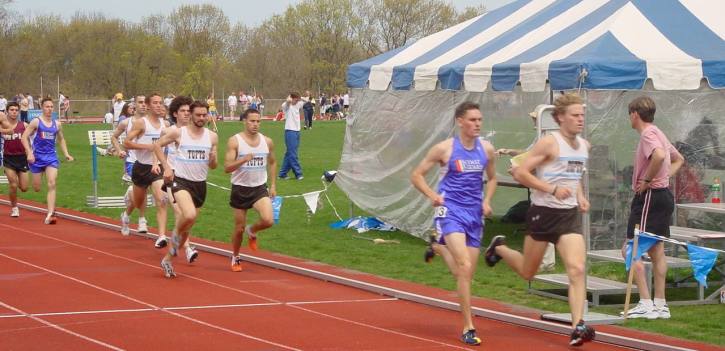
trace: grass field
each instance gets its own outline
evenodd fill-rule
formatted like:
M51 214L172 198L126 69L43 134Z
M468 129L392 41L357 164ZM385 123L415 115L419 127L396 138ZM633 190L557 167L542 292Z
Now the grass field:
M281 210L280 223L259 236L262 249L392 278L416 282L449 290L455 290L455 282L439 258L431 264L424 264L422 258L425 242L401 232L358 234L352 231L330 229L328 225L337 219L326 200L316 214L309 216L302 198L285 199ZM311 131L302 131L300 157L305 177L303 181L291 180L278 181L278 195L293 195L322 189L320 178L322 171L336 169L339 162L344 133L345 122L317 122ZM92 194L90 148L86 131L106 127L98 125L64 125L69 148L76 161L62 163L58 184L58 206L74 209L118 219L121 209L96 209L85 206L85 196ZM722 328L725 323L725 305L707 305L702 306L671 306L673 319L651 321L633 320L628 322L628 327L725 346ZM549 311L568 312L568 305L563 301L541 297L527 293L527 283L514 275L509 268L501 264L492 269L480 263L473 287L473 295ZM193 235L227 243L233 227L232 212L228 205L228 192L209 186L207 200L200 217L193 231ZM112 157L100 157L100 196L123 195L126 187L121 180L122 160ZM503 224L496 218L487 225L485 243L491 234L507 234L512 247L521 247L521 226ZM343 218L364 213L353 207L341 191L332 185L327 193ZM262 131L276 142L275 153L280 164L284 153L283 124L273 122L263 122ZM522 191L499 188L493 205L497 212L505 211L508 205L522 199ZM622 265L596 263L590 269L596 276L626 280ZM227 138L242 128L241 123L229 122L220 125L220 157L222 157ZM227 187L230 178L220 168L210 173L209 181ZM668 289L668 299L696 296L694 289ZM377 245L353 236L400 240L400 245ZM22 193L20 197L44 202L46 196L42 193ZM611 314L618 313L619 308L601 307L592 310ZM155 224L154 210L150 209L147 214L150 224ZM556 272L563 272L563 268L557 259ZM613 303L622 303L623 297L608 300ZM1 186L0 192L7 194L7 186Z

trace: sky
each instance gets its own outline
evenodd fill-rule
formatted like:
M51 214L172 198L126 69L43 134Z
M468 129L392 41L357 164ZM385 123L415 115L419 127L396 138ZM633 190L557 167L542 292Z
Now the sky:
M65 19L72 17L76 12L101 13L110 18L118 18L134 22L138 22L143 17L154 14L163 14L168 13L183 4L198 4L211 3L221 8L234 24L240 22L251 27L259 25L266 19L273 15L282 13L288 6L301 2L301 0L122 0L108 0L104 1L94 0L13 0L8 8L18 14L25 16L32 16L53 14L58 15ZM511 2L514 0L447 0L459 10L469 6L485 5L487 9L491 10Z

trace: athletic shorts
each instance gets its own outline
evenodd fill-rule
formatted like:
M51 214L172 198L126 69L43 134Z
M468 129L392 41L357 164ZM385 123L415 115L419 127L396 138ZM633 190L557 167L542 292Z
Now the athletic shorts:
M140 187L147 188L155 181L163 179L163 167L159 167L161 168L160 174L154 174L151 172L152 166L141 163L137 161L133 164L132 173L131 175L133 184Z
M17 172L25 172L29 171L29 166L27 160L27 156L24 154L20 155L3 155L3 166L7 169L11 169Z
M174 195L177 191L186 190L190 194L194 204L195 208L201 208L205 201L207 189L207 185L206 181L193 181L178 177L174 177L174 179L171 185L171 190ZM168 185L163 185L161 190L166 191Z
M526 219L529 234L535 241L546 241L556 244L560 236L566 234L578 234L583 235L582 220L582 216L577 207L566 209L552 208L543 206L531 205L527 212Z
M651 193L650 204L647 217L646 225L639 229L651 233L670 238L670 226L672 222L672 216L674 209L674 199L673 195L668 188L662 188L660 189L650 189ZM640 224L644 208L645 194L635 194L631 204L630 214L627 226L627 238L631 240L634 236L634 225Z
M132 171L134 163L132 162L125 162L125 173L130 176L132 175Z
M269 195L266 184L255 187L249 187L233 184L230 199L230 205L232 208L246 210L253 208L253 205L259 200L265 197L269 197Z
M434 221L436 230L438 234L438 243L445 246L445 236L452 233L462 233L466 235L466 247L480 248L483 234L483 229L482 214L480 206L475 210L468 209L447 205L436 207Z
M35 155L35 162L29 165L30 171L35 174L39 173L43 173L47 167L52 167L58 169L59 167L59 162L55 154L47 155L42 154L40 155Z

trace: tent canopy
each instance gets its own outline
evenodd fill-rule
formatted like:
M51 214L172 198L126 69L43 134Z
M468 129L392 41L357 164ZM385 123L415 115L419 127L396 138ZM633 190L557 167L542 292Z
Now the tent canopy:
M691 0L520 0L429 36L403 47L352 65L348 69L348 86L356 88L432 91L437 89L481 92L491 89L498 91L512 91L520 83L522 91L545 91L548 83L554 91L580 88L630 90L641 89L649 78L657 90L690 90L699 88L702 79L706 79L710 87L717 89L725 88L725 22L721 18L725 11L725 1Z

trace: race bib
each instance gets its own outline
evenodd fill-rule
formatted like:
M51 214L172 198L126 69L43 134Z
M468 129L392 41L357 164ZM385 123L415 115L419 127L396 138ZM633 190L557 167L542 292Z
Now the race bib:
M434 217L437 218L446 218L447 214L447 207L443 206L440 206L435 208L435 213Z

